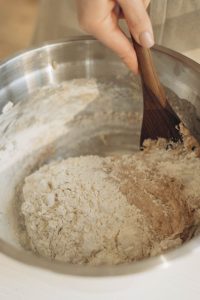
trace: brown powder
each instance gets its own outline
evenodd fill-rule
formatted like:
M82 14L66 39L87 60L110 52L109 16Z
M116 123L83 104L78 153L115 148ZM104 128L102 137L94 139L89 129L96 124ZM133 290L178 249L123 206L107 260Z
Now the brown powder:
M173 144L169 148L164 140L158 140L157 142L147 141L145 151L130 155L101 158L97 156L88 156L76 158L70 158L64 161L52 163L43 167L27 178L23 190L24 200L22 211L25 217L26 227L32 250L39 255L45 256L54 259L74 263L87 263L96 265L105 264L115 264L137 260L141 258L158 254L166 250L180 245L194 235L199 226L200 220L200 189L199 180L200 160L197 156L199 149L198 143L193 149L194 141L187 136L184 144Z

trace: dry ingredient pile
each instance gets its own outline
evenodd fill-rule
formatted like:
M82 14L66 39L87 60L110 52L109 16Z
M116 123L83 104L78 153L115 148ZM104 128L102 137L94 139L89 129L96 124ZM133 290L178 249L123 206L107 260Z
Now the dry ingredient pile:
M162 139L156 142L147 141L145 150L132 155L110 156L105 158L97 156L82 156L59 161L55 161L42 167L37 171L26 178L23 190L23 197L22 212L25 218L25 224L32 251L39 255L61 261L77 264L89 264L93 265L110 264L116 264L138 260L150 256L154 256L168 249L175 247L192 238L200 224L200 186L199 182L200 162L200 146L192 140L186 130L183 145L172 145L166 148L166 142Z

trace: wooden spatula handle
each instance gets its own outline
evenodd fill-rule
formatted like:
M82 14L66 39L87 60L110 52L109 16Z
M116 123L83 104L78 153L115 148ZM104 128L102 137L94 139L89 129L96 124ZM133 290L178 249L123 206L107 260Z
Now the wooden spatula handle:
M139 69L142 81L148 88L156 97L163 107L165 107L166 103L166 97L165 92L161 84L154 65L153 60L150 49L145 48L141 46L136 42L132 36L133 45L135 49L137 56L139 65Z

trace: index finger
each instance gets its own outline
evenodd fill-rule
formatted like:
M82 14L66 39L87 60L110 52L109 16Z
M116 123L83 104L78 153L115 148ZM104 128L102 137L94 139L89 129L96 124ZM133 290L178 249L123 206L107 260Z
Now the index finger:
M154 40L153 31L150 19L146 11L146 5L148 5L150 1L146 0L145 3L141 0L118 0L118 2L122 9L129 28L136 41L144 47L151 48L154 44Z

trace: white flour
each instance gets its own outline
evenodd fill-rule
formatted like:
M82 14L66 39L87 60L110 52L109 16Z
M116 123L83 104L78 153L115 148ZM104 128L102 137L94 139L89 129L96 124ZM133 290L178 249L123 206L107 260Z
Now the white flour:
M187 220L177 229L175 224L173 228L177 234L176 240L171 238L172 232L168 229L166 239L157 241L159 217L164 215L160 211L153 220L147 212L156 211L152 208L146 211L142 201L138 206L127 194L126 175L120 175L121 169L116 160L114 165L111 158L101 158L96 155L105 156L128 154L132 153L138 149L142 109L140 89L137 82L128 77L116 79L112 82L99 82L95 80L83 79L68 81L59 86L42 89L30 98L17 103L4 114L0 114L0 184L1 188L0 203L0 238L20 248L19 243L26 248L30 249L27 234L30 241L32 250L38 254L65 261L96 264L107 263L117 263L139 259L145 256L153 255L164 249L181 243L185 238L180 238L180 234L187 226ZM23 209L24 216L21 211L22 189L25 178L35 170L48 162L59 158L78 157L85 155L95 155L78 160L75 172L73 165L77 159L71 159L63 165L71 170L74 176L69 174L70 184L76 179L77 185L73 195L66 191L69 204L65 203L59 183L56 188L59 196L59 202L55 202L55 191L50 192L45 184L41 200L39 187L32 190L33 195L26 198L26 203ZM77 205L74 209L73 214L78 215L80 210L76 207L80 205L83 212L85 203L79 194L85 190L87 195L94 195L96 190L100 191L96 198L90 199L91 211L87 222L93 224L90 231L91 242L89 237L84 236L89 249L78 239L83 237L83 231L70 227L71 221L75 222L71 215L58 217L55 207L60 206L59 213L68 211L62 208L73 206L72 201ZM183 101L172 95L174 103L183 118L199 130L194 108L187 101L182 105ZM95 201L100 202L104 208L102 215L98 215L94 205ZM69 242L72 236L65 238L68 232L76 232L76 238L71 241L76 247L71 247ZM60 176L53 179L58 183L64 175L61 162ZM134 199L140 199L137 190L133 190ZM105 220L106 228L102 229L100 217ZM170 223L168 219L164 219L163 228L168 228L166 224ZM37 208L37 201L44 201L42 206ZM139 190L143 196L143 181L142 181ZM129 158L125 155L124 162L130 164ZM84 224L83 216L80 215L78 220ZM59 168L59 163L54 162L54 168ZM31 202L37 193L38 200ZM44 181L48 176L53 177L49 174L44 174ZM62 230L60 224L61 220L65 225ZM36 207L41 217L36 216ZM76 255L71 257L72 248ZM79 185L81 177L83 188ZM130 183L128 191L134 186ZM47 221L50 214L52 222ZM19 235L16 236L16 227L18 229ZM193 191L196 186L193 179ZM31 191L31 187L27 184L27 188ZM98 182L97 177L103 178ZM34 212L31 216L29 209ZM48 211L44 213L40 208ZM47 220L43 222L43 215ZM85 227L77 223L76 226ZM90 186L91 181L95 187ZM116 209L118 204L120 212ZM84 251L88 251L86 257ZM171 215L174 217L172 208ZM110 194L115 195L115 199Z
M22 206L22 211L25 217L25 222L32 250L39 255L62 261L79 264L86 263L97 265L102 264L115 264L132 261L160 253L164 250L180 245L194 233L194 227L200 223L200 189L198 175L200 168L200 159L195 156L194 152L187 152L186 148L179 146L174 150L166 150L162 141L144 152L120 157L113 157L101 158L97 156L88 156L76 158L70 158L64 161L52 163L43 167L38 171L26 178L23 190L24 202ZM186 172L181 171L186 167Z
M141 240L142 229L146 224L137 208L128 204L125 197L119 191L117 186L107 179L107 175L103 166L104 160L96 156L91 157L73 158L63 162L55 163L50 166L46 166L27 179L23 190L25 201L22 207L22 211L25 215L27 231L30 237L32 249L40 255L63 261L75 263L85 263L98 264L106 263L113 264L125 261L130 252L130 258L141 258L143 250L145 251L145 243L148 244L148 239L145 235Z

